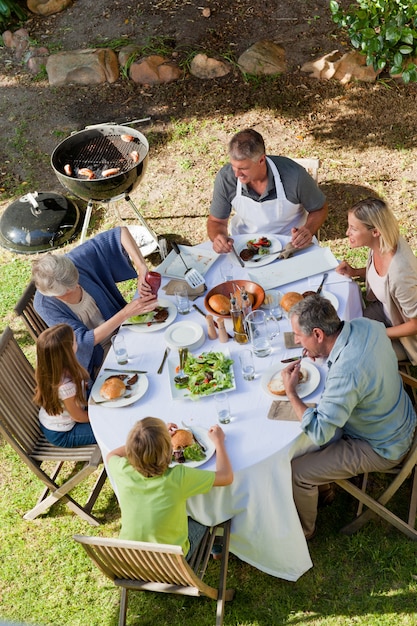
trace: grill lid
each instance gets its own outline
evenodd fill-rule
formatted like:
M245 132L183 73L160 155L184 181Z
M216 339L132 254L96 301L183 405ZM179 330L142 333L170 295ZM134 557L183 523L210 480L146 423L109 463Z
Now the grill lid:
M73 201L60 194L49 192L33 192L22 197L7 207L0 220L0 245L16 253L29 254L48 251L66 244L76 237L82 226L82 222L79 208Z

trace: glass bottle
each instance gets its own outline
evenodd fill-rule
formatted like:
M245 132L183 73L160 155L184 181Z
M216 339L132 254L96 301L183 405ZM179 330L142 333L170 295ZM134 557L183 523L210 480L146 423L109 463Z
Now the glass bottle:
M246 319L248 315L252 312L252 305L250 300L248 294L244 288L243 287L240 294L242 306L242 312L245 330L248 335L248 331Z
M230 315L233 323L234 337L235 341L241 344L244 344L248 342L248 337L245 331L242 309L237 305L236 299L231 293L230 302Z

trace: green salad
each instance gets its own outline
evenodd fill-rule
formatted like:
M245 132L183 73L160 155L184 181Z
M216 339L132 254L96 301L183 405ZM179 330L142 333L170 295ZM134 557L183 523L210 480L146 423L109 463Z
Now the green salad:
M216 392L233 388L234 385L232 365L234 361L221 352L206 352L196 356L189 353L184 367L184 371L189 377L188 381L184 384L180 385L176 384L177 388L188 389L191 397L199 397L209 395Z

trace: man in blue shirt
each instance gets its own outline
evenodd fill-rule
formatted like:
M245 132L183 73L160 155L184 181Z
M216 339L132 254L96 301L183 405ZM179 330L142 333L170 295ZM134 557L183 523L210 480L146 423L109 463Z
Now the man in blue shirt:
M404 389L398 370L398 362L383 324L364 318L357 319L350 322L341 322L330 301L315 295L306 298L291 309L290 315L295 341L303 346L306 357L327 359L328 371L322 396L316 408L307 407L296 392L301 362L291 363L282 374L287 395L304 431L320 449L295 458L292 463L294 498L306 538L314 536L317 513L318 487L334 480L348 478L365 472L384 471L396 466L407 453L412 443L417 418L410 399Z

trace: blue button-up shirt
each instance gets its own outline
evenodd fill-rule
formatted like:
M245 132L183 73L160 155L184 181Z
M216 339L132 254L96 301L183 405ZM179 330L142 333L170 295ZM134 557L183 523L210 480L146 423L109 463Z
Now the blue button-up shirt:
M324 391L317 407L306 409L301 424L303 430L316 445L325 445L341 428L343 434L367 441L380 456L392 460L400 459L410 448L417 419L410 399L403 386L398 370L398 362L383 324L364 318L345 323L328 358L329 369L326 379Z

